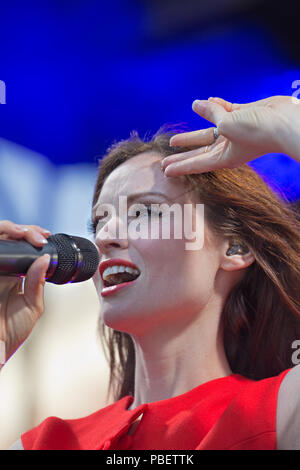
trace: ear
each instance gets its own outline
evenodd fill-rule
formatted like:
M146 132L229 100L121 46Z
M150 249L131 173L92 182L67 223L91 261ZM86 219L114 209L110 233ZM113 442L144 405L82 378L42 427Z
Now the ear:
M235 271L247 268L249 266L255 261L255 257L249 248L245 246L242 242L238 241L227 241L223 246L222 253L222 257L220 265L221 268L226 271Z

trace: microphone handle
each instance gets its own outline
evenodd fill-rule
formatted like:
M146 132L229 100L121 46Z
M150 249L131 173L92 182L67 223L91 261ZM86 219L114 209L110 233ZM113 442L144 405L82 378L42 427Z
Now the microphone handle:
M11 276L18 277L25 276L32 263L38 258L46 254L50 254L50 264L47 273L47 278L56 270L58 255L54 244L50 240L44 247L35 247L26 241L0 240L0 276Z

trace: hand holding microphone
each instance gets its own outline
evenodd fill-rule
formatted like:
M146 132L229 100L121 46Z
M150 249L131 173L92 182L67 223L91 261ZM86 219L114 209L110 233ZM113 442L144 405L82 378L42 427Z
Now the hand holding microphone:
M46 281L58 284L64 284L70 282L80 282L91 278L98 268L99 256L96 246L87 239L61 234L51 236L50 232L36 225L24 225L20 226L8 220L0 221L0 341L5 342L6 361L25 340L44 311L44 286ZM23 291L22 289L23 278L26 274Z

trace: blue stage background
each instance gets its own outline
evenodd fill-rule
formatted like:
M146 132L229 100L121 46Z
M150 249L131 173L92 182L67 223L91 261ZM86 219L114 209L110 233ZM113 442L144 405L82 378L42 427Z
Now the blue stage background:
M109 2L89 1L33 1L23 2L14 0L1 5L1 56L0 79L6 83L6 105L0 105L0 194L1 200L0 217L15 220L20 223L36 223L57 231L74 231L85 235L85 224L88 217L97 161L113 141L126 138L134 128L141 136L152 134L164 123L184 123L192 130L208 126L206 122L193 113L191 105L195 98L205 99L211 96L220 96L235 102L247 102L278 94L291 95L296 92L295 82L300 79L300 66L289 54L276 35L253 15L235 14L205 16L199 8L195 10L197 17L189 28L183 9L196 4L189 0L181 3L181 13L176 0L174 4L174 17L166 14L172 10L172 2L113 0ZM292 201L300 198L300 165L284 155L270 155L256 160L253 165L273 186L281 191Z

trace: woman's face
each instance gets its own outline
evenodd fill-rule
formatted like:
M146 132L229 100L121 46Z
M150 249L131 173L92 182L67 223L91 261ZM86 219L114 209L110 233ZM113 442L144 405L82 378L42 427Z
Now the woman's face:
M194 225L196 220L196 207L191 193L188 193L182 177L165 177L160 168L161 156L154 152L148 152L136 156L116 168L106 179L97 203L94 208L94 218L100 215L100 206L111 204L116 212L99 222L95 238L95 242L100 252L100 261L116 258L133 263L140 270L140 275L135 281L124 286L105 296L100 295L105 285L98 271L93 278L101 303L101 312L104 323L111 328L128 333L137 337L152 332L157 328L168 327L177 324L183 327L201 314L204 308L212 304L216 297L215 280L220 263L220 250L216 239L206 225L204 229L204 243L202 248L195 250L187 249L187 243L193 242L183 235L179 238L172 237L177 226L184 223L182 218L171 218L170 238L163 238L151 238L148 228L151 219L161 224L165 216L160 217L155 213L142 211L138 217L131 215L126 220L119 210L119 196L128 197L141 192L147 193L128 202L128 210L132 204L140 203L146 206L165 203L168 207L177 202L184 213L184 204L193 205L193 219ZM132 231L127 237L120 238L114 233L116 228L122 229L138 222L143 230L147 227L148 238L135 236ZM198 212L198 223L202 213Z

